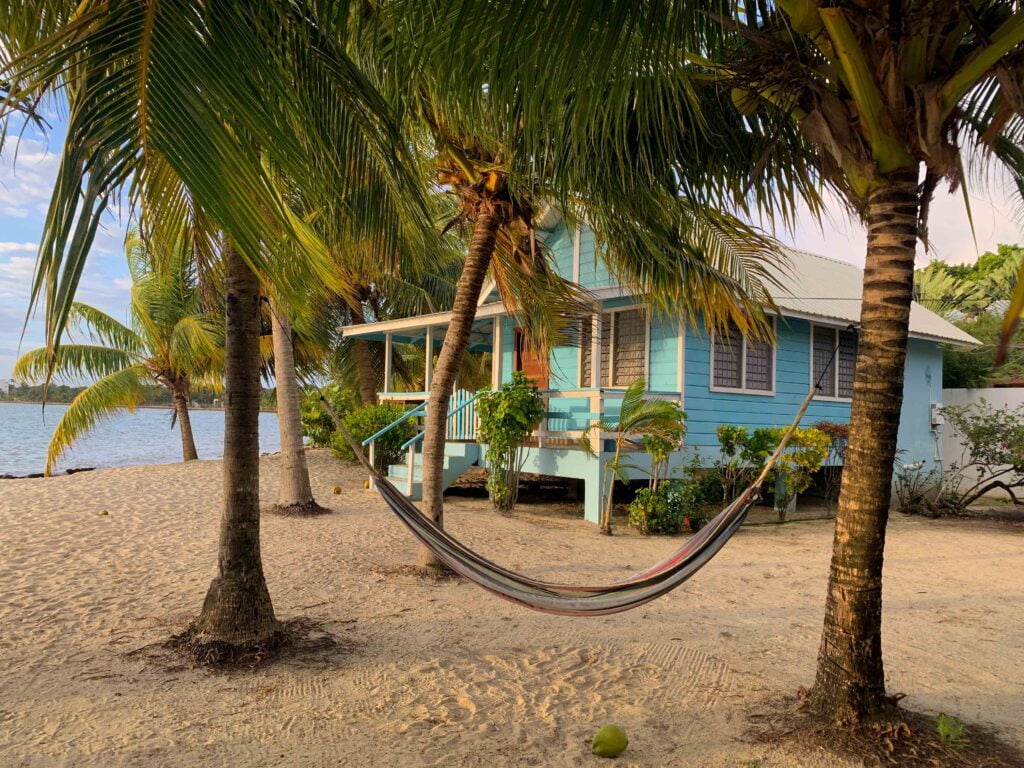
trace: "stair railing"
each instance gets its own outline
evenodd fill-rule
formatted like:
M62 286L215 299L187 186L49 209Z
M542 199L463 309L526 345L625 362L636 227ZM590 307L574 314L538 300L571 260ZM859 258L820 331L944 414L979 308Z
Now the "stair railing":
M474 403L486 390L470 393L465 390L460 390L450 398L449 405L450 409L446 420L447 428L447 440L475 440L478 421L476 416ZM417 453L416 449L417 443L425 436L425 430L420 430L401 446L401 450L407 450L407 495L413 495L415 479L414 480ZM460 418L453 423L456 416Z
M474 403L485 391L471 393L465 390L458 390L449 399L449 413L446 421L447 427L447 439L452 440L474 440L478 424ZM364 447L368 446L368 457L371 464L375 466L375 444L378 439L399 425L412 418L425 416L427 411L427 403L423 402L361 442ZM416 459L416 443L423 438L425 433L421 428L415 435L401 446L400 450L408 450L407 471L407 494L412 496L415 481L414 474ZM369 483L373 488L373 477Z

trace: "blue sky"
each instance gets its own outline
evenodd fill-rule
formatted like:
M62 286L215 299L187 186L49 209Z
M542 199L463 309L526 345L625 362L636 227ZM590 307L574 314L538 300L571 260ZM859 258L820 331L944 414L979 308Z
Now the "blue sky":
M41 321L31 320L21 340L37 248L59 160L63 129L57 116L51 115L54 125L47 136L32 128L25 133L16 152L13 140L0 158L0 378L7 378L19 352L39 347L44 341ZM991 191L973 191L971 201L978 244L976 251L960 191L952 195L940 190L932 207L930 229L933 251L927 256L919 248L919 267L933 257L955 262L971 261L987 250L994 250L998 244L1024 242L1024 235L1012 217L1013 206L998 184ZM78 300L97 306L122 321L127 316L129 280L122 249L126 221L116 212L105 217L104 225L97 237L78 292ZM784 241L797 247L863 266L865 235L861 225L838 213L819 226L808 213L800 217L793 233L778 233Z

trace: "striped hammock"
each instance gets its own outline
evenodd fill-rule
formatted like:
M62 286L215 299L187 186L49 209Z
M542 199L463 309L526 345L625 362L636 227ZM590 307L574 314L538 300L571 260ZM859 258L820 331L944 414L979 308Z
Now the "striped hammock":
M718 553L744 522L749 509L760 497L759 490L772 467L793 436L816 391L816 386L808 394L791 425L753 483L668 559L627 580L601 586L568 585L537 580L498 565L465 546L426 516L368 461L361 446L351 435L323 396L320 403L370 476L384 501L417 539L453 571L502 598L539 612L567 616L593 616L613 614L639 607L671 591L689 579Z

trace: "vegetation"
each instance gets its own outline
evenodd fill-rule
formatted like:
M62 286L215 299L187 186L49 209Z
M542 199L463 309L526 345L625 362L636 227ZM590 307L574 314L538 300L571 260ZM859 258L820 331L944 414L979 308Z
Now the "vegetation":
M946 315L953 313L971 319L990 313L994 302L1009 302L1013 294L1019 272L1024 263L1024 246L1000 244L995 252L985 252L973 263L952 265L937 259L915 273L915 300L936 312Z
M1016 503L1021 503L1016 496L1024 486L1024 405L1014 409L994 407L983 399L966 406L947 406L941 409L948 428L955 431L964 445L960 460L945 468L942 486L942 504L961 512L983 496L994 491L1003 491Z
M486 458L488 463L487 489L494 508L503 514L511 514L517 501L523 459L522 443L537 427L544 416L544 402L536 386L518 371L499 390L481 395L476 402L476 411L479 422L478 432L479 440L487 444Z
M600 527L602 534L611 535L614 484L618 480L628 483L628 470L635 467L634 463L624 460L623 449L628 446L641 447L643 439L652 438L664 441L678 448L685 434L685 413L676 401L645 398L646 382L641 378L633 382L624 393L618 416L615 421L599 420L591 423L580 438L580 444L588 454L599 458L603 452L604 433L613 433L614 454L604 463L608 476L608 486L603 505Z
M967 745L970 741L968 729L966 725L958 719L944 713L940 713L936 718L936 731L941 741L950 746L959 748Z
M999 342L1003 318L996 314L983 313L972 319L961 319L956 321L956 325L983 343L978 347L946 346L943 355L943 388L984 388L1003 381L1018 381L1024 378L1024 329L1017 329L1011 338L1011 344L1004 363L997 367L994 361L994 350Z
M781 522L785 520L788 509L797 494L807 489L812 481L812 474L820 468L828 456L831 440L827 434L815 428L797 428L786 449L779 457L768 475L769 482L775 482L775 509ZM751 432L744 426L722 425L716 431L721 449L723 474L731 478L729 495L736 494L758 475L785 435L789 427L758 428Z
M400 405L392 402L382 402L374 404L359 406L347 412L342 418L343 423L355 440L361 442L398 419L407 411ZM374 467L385 474L389 465L399 463L404 455L402 445L415 435L416 430L410 418L388 431L374 442ZM330 444L333 455L347 461L355 461L356 457L348 443L341 437L340 433L335 432L331 437Z
M96 378L95 382L77 392L57 424L48 449L44 473L51 474L60 455L99 422L125 410L133 411L144 402L149 392L147 383L161 385L169 395L181 435L183 459L187 461L198 458L192 433L189 406L193 384L217 390L223 363L222 333L218 313L209 311L204 304L189 243L179 241L155 252L136 232L129 235L126 247L132 285L129 326L123 325L105 313L82 303L71 304L69 319L92 343L65 343L52 355L46 347L24 354L14 365L13 376L20 381L44 382L52 372L66 378Z
M335 429L333 421L320 404L321 394L325 397L337 415L343 418L357 407L357 397L353 391L337 384L330 384L318 389L310 389L305 392L301 406L301 421L304 435L308 438L311 445L315 447L330 447Z
M832 509L837 501L840 492L843 469L849 437L849 425L844 423L820 421L812 426L827 436L829 440L828 451L825 463L820 470L824 481L824 494L828 508Z

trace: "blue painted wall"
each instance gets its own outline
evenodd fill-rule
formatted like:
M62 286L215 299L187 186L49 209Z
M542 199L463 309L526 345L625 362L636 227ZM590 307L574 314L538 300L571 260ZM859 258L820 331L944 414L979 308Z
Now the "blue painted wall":
M597 251L593 232L587 227L583 227L580 236L580 252L579 285L589 290L612 287L615 282ZM545 244L551 252L557 272L566 279L573 279L573 233L568 230L562 221L554 229L545 234L544 239Z
M710 391L710 347L707 333L702 329L688 328L685 343L685 409L688 415L687 444L697 450L706 461L718 456L716 429L721 424L743 425L752 428L788 425L791 421L810 388L810 322L801 319L780 318L778 322L778 342L774 396L718 392ZM905 374L904 396L898 445L907 461L932 460L934 449L930 421L929 402L941 401L942 351L937 343L914 339L910 343ZM815 399L801 423L806 427L822 420L845 423L849 421L850 402Z

